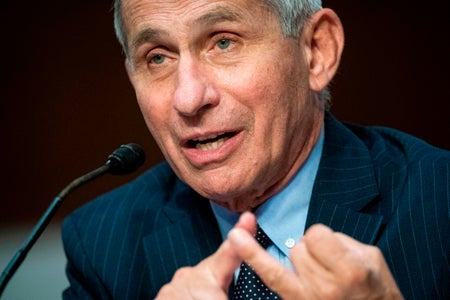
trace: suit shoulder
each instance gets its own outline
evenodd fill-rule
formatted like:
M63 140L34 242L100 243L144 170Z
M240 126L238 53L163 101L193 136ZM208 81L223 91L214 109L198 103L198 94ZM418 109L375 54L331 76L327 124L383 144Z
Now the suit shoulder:
M165 203L173 197L172 193L179 192L187 188L176 176L167 163L162 163L144 172L144 173L133 180L98 197L85 204L73 212L64 220L63 227L63 238L68 228L75 228L86 236L94 232L93 227L98 231L102 230L107 231L120 226L134 226L134 224L151 223L160 212ZM70 227L67 223L71 223Z
M401 131L390 128L378 126L363 126L346 124L347 127L363 141L371 153L373 160L377 165L391 163L395 165L406 167L416 164L427 164L429 163L450 164L450 151L433 146L421 139Z
M389 194L398 195L409 194L410 198L404 197L411 203L422 204L422 199L429 199L423 205L439 207L445 214L448 219L448 207L446 208L450 200L450 196L447 191L450 187L450 151L435 147L418 138L403 132L394 129L382 127L364 127L351 125L349 128L364 142L370 153L379 190L385 196Z
M100 196L89 202L76 211L80 210L88 209L90 210L98 206L102 207L110 205L117 205L117 202L125 202L142 197L142 194L158 194L164 191L167 191L171 185L176 185L177 178L170 168L166 163L163 163L151 168L140 175L131 181L108 192ZM156 196L154 200L159 201L158 197Z

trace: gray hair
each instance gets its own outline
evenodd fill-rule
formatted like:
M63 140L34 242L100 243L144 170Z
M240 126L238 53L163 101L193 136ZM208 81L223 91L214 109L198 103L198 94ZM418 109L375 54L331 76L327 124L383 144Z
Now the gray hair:
M322 8L322 0L260 0L278 16L279 21L282 32L286 37L298 37L302 31L303 28L313 14ZM127 34L122 13L122 0L114 0L114 26L116 35L127 57L129 56L129 51L127 39ZM330 94L327 87L319 93L319 97L325 108L328 108L328 104L330 99Z
M283 34L289 37L298 37L303 27L308 20L317 10L321 9L321 0L261 0L264 4L277 14ZM116 35L126 55L128 55L128 46L125 26L122 13L122 0L114 0L114 26Z
M300 34L304 26L312 15L317 11L322 9L321 0L262 0L265 5L270 8L273 12L277 14L282 32L287 37L299 37Z

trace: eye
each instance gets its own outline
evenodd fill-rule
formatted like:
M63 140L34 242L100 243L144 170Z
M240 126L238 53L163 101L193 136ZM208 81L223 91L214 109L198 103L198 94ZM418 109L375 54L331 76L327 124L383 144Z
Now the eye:
M224 50L230 47L231 44L231 40L230 39L222 38L224 39L220 39L216 44L218 48Z
M166 57L164 55L160 54L155 54L157 55L152 56L150 60L150 63L157 64L161 64L165 62Z

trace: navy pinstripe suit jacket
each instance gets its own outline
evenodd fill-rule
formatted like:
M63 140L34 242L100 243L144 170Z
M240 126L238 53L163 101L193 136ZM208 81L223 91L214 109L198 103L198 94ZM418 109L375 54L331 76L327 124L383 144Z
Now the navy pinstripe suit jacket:
M342 124L327 113L325 120L325 143L307 218L307 228L315 223L323 223L338 231L343 232L365 243L376 245L381 249L393 275L406 299L450 299L450 152L435 148L415 138L391 129L370 127L366 128ZM165 162L131 182L83 206L68 217L63 226L63 241L68 260L67 271L70 286L64 293L64 299L152 299L163 284L167 283L178 268L195 264L215 251L221 242L221 236L208 202L178 179Z

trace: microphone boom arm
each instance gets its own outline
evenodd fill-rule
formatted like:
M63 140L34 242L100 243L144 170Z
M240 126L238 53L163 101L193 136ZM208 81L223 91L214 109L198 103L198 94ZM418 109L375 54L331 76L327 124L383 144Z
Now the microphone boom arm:
M34 228L22 247L18 250L2 273L0 279L0 299L7 284L25 258L31 248L35 243L47 226L56 212L63 202L63 199L72 191L83 184L109 172L112 174L119 175L131 173L144 163L145 159L145 153L139 145L132 143L122 145L107 157L109 158L104 165L74 180L61 191L54 199Z
M65 197L72 191L83 184L100 176L108 172L110 168L110 165L106 164L74 180L61 191L54 199L30 234L29 236L22 246L16 253L2 273L0 280L0 298L7 284L17 269L26 257L29 251L43 232L61 205Z

